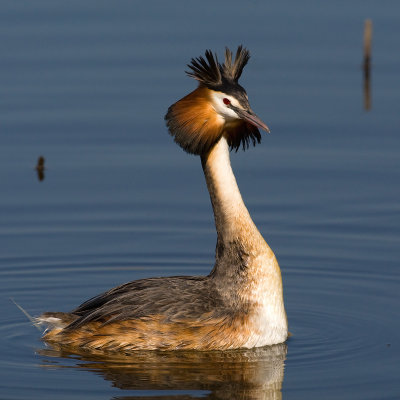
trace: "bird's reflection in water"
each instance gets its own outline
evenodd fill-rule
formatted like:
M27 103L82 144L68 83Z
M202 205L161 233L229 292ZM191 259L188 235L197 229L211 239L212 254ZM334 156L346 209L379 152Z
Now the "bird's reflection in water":
M250 399L282 399L281 391L284 374L284 363L288 347L285 343L272 346L247 350L219 351L206 352L192 351L159 352L155 351L137 352L128 355L120 354L88 353L74 350L73 353L61 348L48 348L38 350L38 354L48 357L57 357L79 359L75 367L92 372L112 382L113 386L126 390L154 391L177 390L182 391L182 395L168 395L161 392L155 396L145 397L141 391L139 398L131 395L116 397L123 400L143 398L150 399L166 400L191 398L206 399ZM197 397L191 393L190 396L183 392L188 391L208 391L208 394ZM62 361L57 366L62 366Z

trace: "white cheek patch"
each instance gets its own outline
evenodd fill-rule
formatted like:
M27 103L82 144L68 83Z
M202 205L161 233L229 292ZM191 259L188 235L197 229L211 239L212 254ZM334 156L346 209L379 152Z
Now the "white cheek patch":
M227 121L238 119L240 118L235 111L230 108L224 103L223 99L225 98L229 100L232 105L236 107L241 108L241 107L237 99L229 95L219 92L213 91L211 95L212 97L212 103L214 108L216 112L220 115Z

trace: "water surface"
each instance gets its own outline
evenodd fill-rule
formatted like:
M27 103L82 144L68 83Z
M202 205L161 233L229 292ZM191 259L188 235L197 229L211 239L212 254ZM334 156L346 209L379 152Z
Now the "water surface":
M399 156L400 53L399 4L393 1L314 2L271 4L259 1L186 3L69 1L65 3L41 2L4 2L0 5L2 61L0 65L1 105L0 164L0 286L1 290L0 397L6 399L89 399L158 398L263 399L281 397L285 399L368 399L400 397L399 336L400 177ZM139 353L133 356L74 354L44 346L37 331L9 299L13 298L33 315L49 310L67 311L93 295L125 281L152 276L206 274L212 269L216 238L211 207L198 158L183 153L168 135L162 119L168 106L195 87L195 82L183 75L188 62L209 47L221 54L225 45L234 47L243 42L253 53L241 81L256 112L273 130L256 149L232 154L232 162L244 199L257 225L278 258L283 273L286 306L292 336L286 344L270 348L220 353ZM364 110L362 63L362 31L365 18L372 18L374 28L370 110ZM40 181L34 168L40 155L47 159L44 180Z

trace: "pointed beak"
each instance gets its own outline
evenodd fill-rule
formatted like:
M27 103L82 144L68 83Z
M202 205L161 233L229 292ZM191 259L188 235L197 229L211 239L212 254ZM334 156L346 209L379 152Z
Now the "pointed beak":
M235 111L239 116L242 119L259 128L263 130L268 133L270 133L270 130L266 124L256 115L249 109L248 111L235 107Z

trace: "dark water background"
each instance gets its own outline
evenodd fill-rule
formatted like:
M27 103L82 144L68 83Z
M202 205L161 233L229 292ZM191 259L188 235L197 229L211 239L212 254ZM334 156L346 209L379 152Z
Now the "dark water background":
M197 2L75 1L4 1L0 3L0 310L0 399L118 399L149 398L270 399L391 399L400 398L400 278L399 269L400 247L400 2L396 1L218 1ZM277 256L283 272L286 305L292 336L285 347L209 354L139 354L134 357L105 358L99 355L65 354L46 348L37 332L9 299L13 298L35 316L46 310L67 311L89 297L118 284L143 277L183 274L208 274L213 264L215 236L211 207L198 158L183 153L168 136L163 119L167 107L195 87L195 82L184 76L185 64L209 47L221 54L225 45L235 47L242 42L251 50L252 58L241 79L254 109L273 131L257 148L232 155L232 162L243 196L256 223ZM364 109L363 76L361 68L364 19L372 18L374 31L370 111ZM40 154L46 158L45 180L39 182L34 166Z

